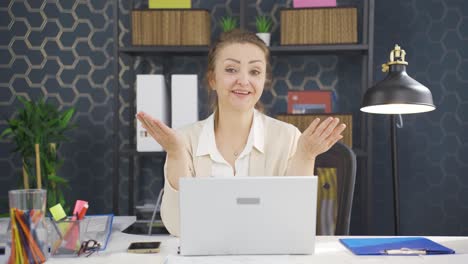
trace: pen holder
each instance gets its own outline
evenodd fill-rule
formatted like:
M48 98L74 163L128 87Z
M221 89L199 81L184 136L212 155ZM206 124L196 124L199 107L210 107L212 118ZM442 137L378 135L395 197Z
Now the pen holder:
M45 222L45 209L47 193L46 190L38 189L27 189L23 190L13 190L9 191L10 223L10 255L7 264L26 263L43 263L47 260L48 254L48 234Z
M83 232L84 233L89 221L88 217L81 220L76 220L72 218L68 218L57 222L51 219L52 231L51 229L50 248L50 252L51 256L55 257L60 256L66 256L77 255L79 252L83 241L85 241Z

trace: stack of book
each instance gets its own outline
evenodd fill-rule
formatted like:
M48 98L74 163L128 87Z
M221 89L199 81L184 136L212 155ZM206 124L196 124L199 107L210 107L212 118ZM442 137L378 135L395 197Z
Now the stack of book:
M316 44L332 44L357 43L357 7L328 7L325 8L285 9L281 11L281 45L293 45Z
M143 10L132 10L132 44L136 46L163 45L168 46L177 45L194 46L209 45L211 32L210 21L210 16L208 10L182 9L170 9L166 10L154 9L147 9Z

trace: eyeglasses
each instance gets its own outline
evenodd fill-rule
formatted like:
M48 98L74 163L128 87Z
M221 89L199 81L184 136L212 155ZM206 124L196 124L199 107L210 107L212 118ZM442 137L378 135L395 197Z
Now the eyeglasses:
M77 254L80 256L86 254L87 254L86 257L88 257L95 252L99 251L100 247L101 247L101 243L100 243L95 240L94 240L90 239L92 240L83 241L81 244L81 246Z

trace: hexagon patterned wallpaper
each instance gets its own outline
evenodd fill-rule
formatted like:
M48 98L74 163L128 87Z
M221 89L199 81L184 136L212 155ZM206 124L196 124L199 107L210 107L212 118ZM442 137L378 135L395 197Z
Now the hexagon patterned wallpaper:
M110 186L112 161L112 98L114 77L112 73L113 57L113 1L44 1L29 0L31 1L1 1L0 6L0 120L0 131L6 127L5 119L12 117L17 108L21 106L16 96L21 95L31 99L36 99L43 96L50 102L64 109L74 105L77 111L73 120L79 127L69 134L73 141L65 144L59 148L60 155L66 160L60 172L62 176L70 181L71 190L67 190L67 197L71 200L81 198L91 200L93 211L111 212L111 190ZM12 143L2 140L0 144L0 211L4 212L7 207L7 190L16 188L21 176L20 156L9 154L13 147Z
M398 130L400 175L401 225L402 234L415 235L421 234L468 235L468 181L466 175L468 167L468 120L466 116L468 112L468 2L460 0L437 0L431 1L413 0L411 1L376 1L374 63L375 67L374 80L382 80L384 76L377 67L388 60L389 53L395 43L400 44L407 54L408 72L411 76L431 89L437 109L431 113L404 116L404 128ZM387 118L377 116L374 120L374 183L374 233L392 233L392 204L390 162L390 150L388 134L389 122Z
M69 180L72 187L66 196L71 200L82 198L92 201L91 212L110 212L112 208L112 156L114 71L114 45L116 40L121 47L130 45L129 20L130 1L119 0L118 40L113 38L115 21L113 10L115 1L85 0L64 1L40 0L13 0L0 2L0 131L6 127L5 118L12 117L19 104L15 96L22 95L32 99L45 96L47 100L64 108L72 106L78 108L74 121L79 127L68 135L74 140L60 147L60 155L67 160L59 173ZM375 22L374 79L379 80L385 76L379 70L381 64L387 61L389 52L396 42L407 51L408 73L432 90L437 108L433 113L404 116L404 127L398 131L401 185L401 220L403 234L442 234L467 235L468 205L468 182L463 176L468 166L468 150L467 139L468 120L463 114L468 111L468 94L464 86L468 83L466 72L468 57L468 5L463 0L376 1ZM327 56L272 56L274 75L273 87L261 97L270 116L286 111L286 95L288 89L325 89L334 91L335 111L358 114L360 101L360 55ZM372 221L370 226L362 226L359 212L362 208L357 185L351 229L352 233L392 234L392 201L388 128L387 117L374 116L374 125ZM171 59L168 70L163 68L162 57L136 57L133 67L137 73L185 73L198 74L201 106L199 117L204 118L209 114L202 79L206 64L205 57L178 56ZM153 157L142 157L137 160L138 176L136 180L135 197L137 203L154 202L163 183L162 170L163 161ZM121 54L118 59L120 69L118 78L121 89L119 113L121 150L126 149L133 144L127 139L134 126L129 105L130 92L129 79L130 57ZM21 174L20 157L9 154L14 144L3 139L0 143L0 213L7 209L7 190L15 188ZM248 1L248 29L254 31L253 17L256 13L271 15L274 21L272 44L279 43L279 9L292 6L291 0L273 1ZM238 16L240 2L232 0L192 0L193 7L209 9L212 15L212 39L221 33L217 22L220 17L227 14ZM120 214L127 214L129 159L123 155L120 160ZM361 0L337 1L342 5L363 5ZM359 123L355 122L354 141L359 144ZM145 1L135 0L134 7L146 7Z

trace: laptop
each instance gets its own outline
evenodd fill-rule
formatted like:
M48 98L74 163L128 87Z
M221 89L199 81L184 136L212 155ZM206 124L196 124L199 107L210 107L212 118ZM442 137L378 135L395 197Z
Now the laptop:
M263 254L313 254L315 247L316 224L317 188L317 177L313 176L239 177L228 177L181 178L179 187L180 211L180 255L240 255Z

